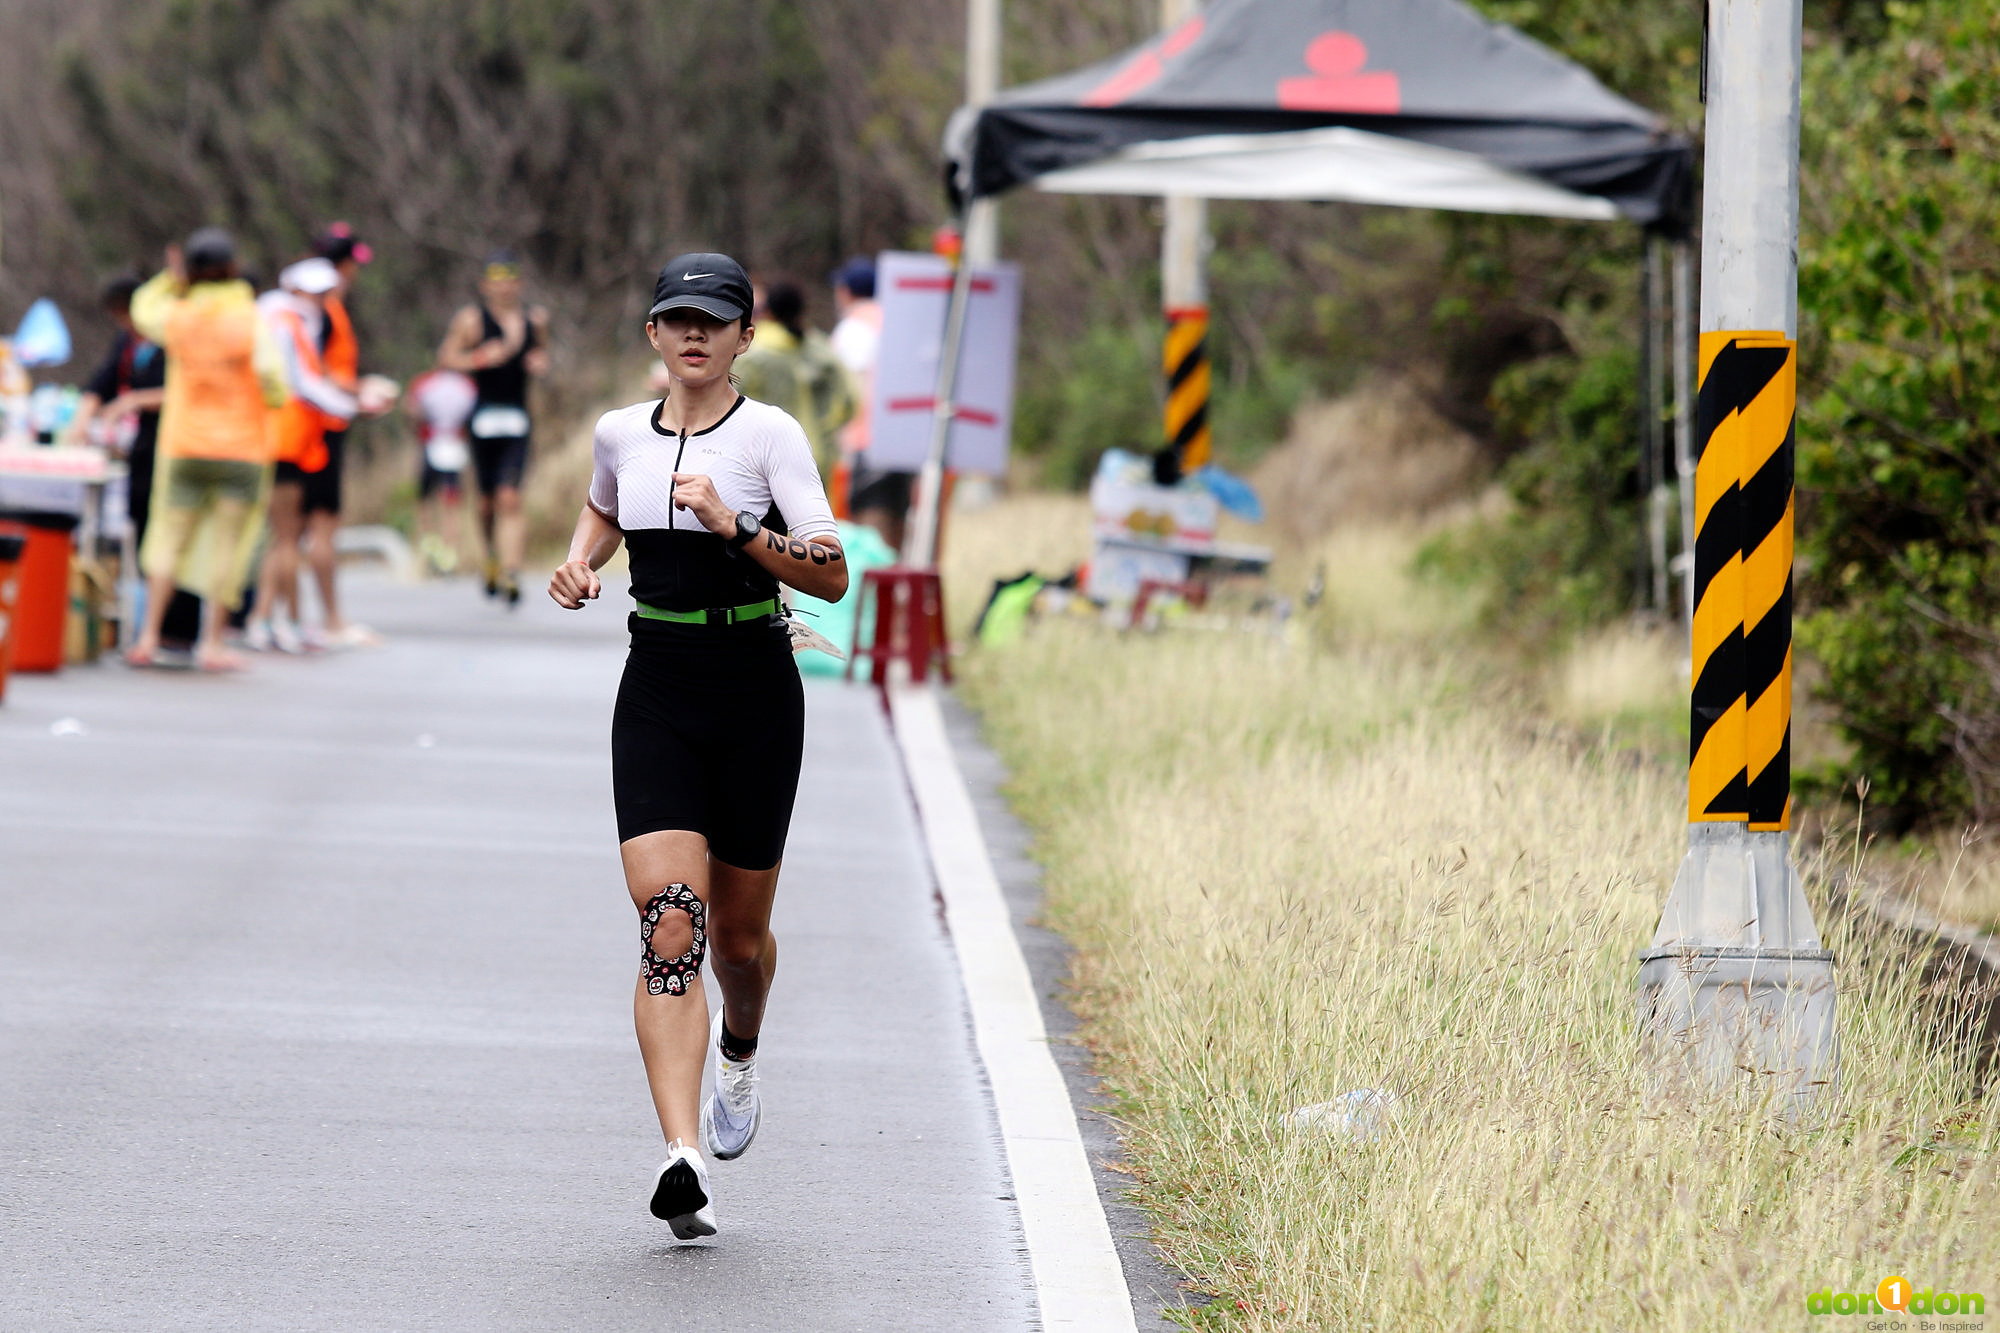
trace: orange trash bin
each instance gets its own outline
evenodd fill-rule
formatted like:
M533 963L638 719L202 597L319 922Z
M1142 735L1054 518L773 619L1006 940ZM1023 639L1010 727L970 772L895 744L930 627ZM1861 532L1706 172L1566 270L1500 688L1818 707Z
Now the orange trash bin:
M27 538L26 530L17 526L0 524L0 702L4 700L9 671L13 639L14 611L20 579L19 569Z
M26 534L25 549L17 565L15 602L12 617L11 671L54 672L64 663L64 633L69 607L69 589L73 531L79 522L76 516L63 513L20 510L0 510L0 524Z

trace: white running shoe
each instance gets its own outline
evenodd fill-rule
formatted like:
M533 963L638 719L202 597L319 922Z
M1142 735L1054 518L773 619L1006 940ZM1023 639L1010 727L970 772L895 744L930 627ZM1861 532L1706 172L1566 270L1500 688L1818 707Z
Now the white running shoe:
M349 622L339 630L330 632L322 628L318 638L318 646L328 650L344 650L382 646L383 638L366 625Z
M270 633L272 645L279 651L288 654L297 655L306 652L306 645L297 627L290 621L274 618L270 623Z
M654 1217L667 1221L676 1239L687 1240L715 1235L718 1229L709 1187L708 1169L700 1153L676 1140L670 1144L670 1154L659 1170L649 1206Z
M243 637L243 646L250 651L262 653L273 650L273 633L271 623L266 620L252 620L246 625Z
M742 1155L754 1139L761 1123L761 1106L757 1091L758 1078L755 1055L739 1062L728 1058L721 1050L722 1013L719 1005L711 1029L711 1046L714 1052L714 1090L704 1104L700 1119L701 1140L705 1151L718 1160L732 1160Z

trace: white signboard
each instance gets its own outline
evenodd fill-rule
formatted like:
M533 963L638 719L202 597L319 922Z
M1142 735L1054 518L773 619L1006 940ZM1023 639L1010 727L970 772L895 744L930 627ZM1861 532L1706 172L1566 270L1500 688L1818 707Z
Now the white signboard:
M884 312L866 465L879 470L918 471L927 459L933 431L938 380L954 276L947 260L924 253L886 252L878 258L876 291ZM944 466L955 471L997 476L1005 473L1013 403L1020 293L1018 265L1002 264L973 271L955 393L956 402Z

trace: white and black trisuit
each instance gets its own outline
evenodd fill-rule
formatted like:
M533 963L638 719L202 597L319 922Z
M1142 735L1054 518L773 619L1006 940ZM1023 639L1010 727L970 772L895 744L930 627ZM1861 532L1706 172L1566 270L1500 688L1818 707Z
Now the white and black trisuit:
M809 541L837 531L804 429L782 409L740 396L718 424L683 436L659 424L664 403L657 399L605 413L596 425L589 505L624 531L637 610L630 616L631 644L612 723L614 795L621 842L656 831L685 830L703 834L715 859L742 870L769 870L782 859L803 752L804 698L773 576L672 503L674 472L706 474L728 510L762 515L765 528ZM666 618L707 611L707 624Z

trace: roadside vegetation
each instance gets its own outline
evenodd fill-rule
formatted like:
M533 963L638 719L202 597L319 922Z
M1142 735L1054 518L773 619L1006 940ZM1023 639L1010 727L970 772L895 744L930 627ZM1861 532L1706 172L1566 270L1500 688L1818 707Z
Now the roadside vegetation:
M1406 527L1348 532L1290 562L1281 582L1324 560L1326 601L1285 623L1192 618L1155 633L1121 632L1069 617L1036 625L1021 642L964 657L962 686L1010 769L1013 804L1037 833L1050 923L1076 946L1072 998L1123 1119L1128 1169L1164 1252L1215 1300L1189 1317L1200 1328L1736 1330L1792 1326L1811 1291L1868 1291L1893 1272L1938 1289L1978 1290L2000 1266L2000 1099L1978 1096L1964 1049L1931 1042L1919 978L1897 947L1825 891L1867 848L1839 829L1807 869L1823 931L1840 958L1843 1088L1823 1119L1792 1125L1757 1109L1657 1097L1636 1057L1634 954L1648 942L1683 845L1683 771L1618 740L1630 699L1603 682L1647 678L1627 662L1582 661L1546 677L1523 677L1479 646L1475 605L1408 572L1422 533ZM972 587L1026 563L1051 571L1071 552L1034 550L1040 533L1074 531L1074 502L1026 498L955 517L954 587ZM1373 1137L1285 1128L1285 1113L1360 1089L1388 1089L1397 1099Z
M0 189L6 205L0 328L46 293L74 314L86 362L110 331L91 315L97 285L203 221L230 225L267 276L331 217L351 220L379 253L354 293L371 367L404 379L420 370L490 248L514 246L553 317L555 368L541 394L531 520L558 541L575 510L576 433L641 373L644 276L665 254L722 245L764 275L800 278L828 324L819 277L848 253L924 247L947 212L936 174L939 134L959 98L963 0L761 0L723 12L685 0L417 0L377 7L178 0L21 0L0 69ZM1835 745L1799 769L1800 788L1828 801L1867 778L1874 830L1924 839L1991 816L2000 795L2000 574L1993 555L2000 469L2000 14L1988 0L1806 0L1802 153L1799 645ZM1429 551L1430 567L1480 587L1488 630L1552 657L1632 612L1641 523L1635 364L1639 238L1631 227L1350 206L1220 201L1212 211L1214 419L1220 461L1247 473L1287 437L1347 403L1409 398L1459 434L1437 475L1496 481L1509 500ZM1002 205L1003 252L1026 260L1014 481L1079 488L1106 447L1153 448L1161 405L1157 208L1147 199L1040 196L1025 191ZM1471 0L1482 11L1552 46L1698 143L1701 6L1589 0ZM1125 0L1008 0L1004 82L1025 83L1111 55L1152 31L1158 8ZM398 423L356 432L354 517L367 522L410 512L413 443Z

